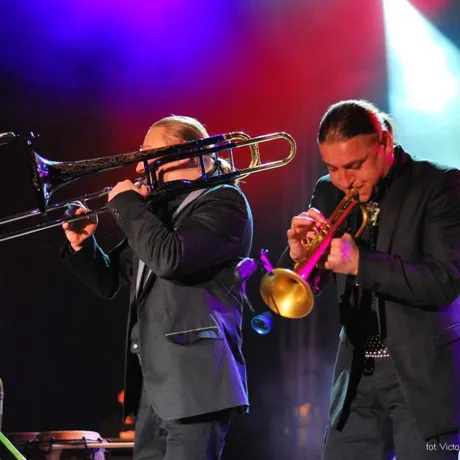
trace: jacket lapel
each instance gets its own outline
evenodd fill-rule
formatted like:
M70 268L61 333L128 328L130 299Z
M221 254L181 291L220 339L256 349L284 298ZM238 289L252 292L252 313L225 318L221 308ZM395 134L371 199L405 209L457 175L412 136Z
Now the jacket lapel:
M380 205L380 219L379 232L376 250L386 253L390 252L392 239L395 231L406 192L410 186L411 178L411 164L410 157L400 148L398 162L395 169L394 175L388 188Z

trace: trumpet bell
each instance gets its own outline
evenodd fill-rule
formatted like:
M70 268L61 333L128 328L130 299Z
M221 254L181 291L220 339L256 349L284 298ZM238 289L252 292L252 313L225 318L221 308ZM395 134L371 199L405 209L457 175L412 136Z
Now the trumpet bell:
M269 308L277 314L285 318L296 319L302 318L308 315L314 307L314 296L313 291L309 284L293 271L281 268L277 268L263 275L260 285L260 293L263 300Z

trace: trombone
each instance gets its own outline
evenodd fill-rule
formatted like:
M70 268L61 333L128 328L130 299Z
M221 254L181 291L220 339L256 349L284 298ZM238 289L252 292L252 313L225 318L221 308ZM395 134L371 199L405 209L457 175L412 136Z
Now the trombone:
M37 208L29 211L0 219L0 243L9 240L59 226L64 222L71 222L108 211L106 205L85 214L75 217L64 217L7 233L2 235L2 228L7 224L36 216L45 216L52 211L66 208L76 201L87 201L106 196L113 187L106 187L98 191L57 203L51 203L51 196L63 186L91 174L114 169L130 164L144 162L145 175L140 180L146 184L149 190L148 200L155 200L163 197L240 180L254 173L284 166L291 162L296 154L296 143L290 135L284 132L279 132L252 137L243 132L230 132L170 146L153 149L141 150L110 156L72 162L64 161L53 161L42 157L33 150L33 141L36 136L31 132L25 139L13 133L0 133L0 145L23 139L27 146L31 177L35 192ZM157 177L156 170L161 166L170 162L193 157L199 157L201 177L193 181L182 181L162 182ZM262 163L258 145L276 140L283 140L287 142L289 150L286 156L278 160ZM229 172L224 172L217 168L217 174L209 175L205 170L203 155L212 155L216 163L220 162L218 154L223 151L227 152L226 160L229 164ZM249 147L251 154L251 160L247 168L237 169L234 162L233 150L242 147Z

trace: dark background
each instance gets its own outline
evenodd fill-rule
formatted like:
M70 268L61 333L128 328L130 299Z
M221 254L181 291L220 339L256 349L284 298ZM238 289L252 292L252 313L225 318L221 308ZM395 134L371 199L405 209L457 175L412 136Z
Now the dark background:
M251 135L287 130L297 141L298 153L294 161L284 168L253 175L243 185L253 209L255 224L254 254L267 247L274 263L285 247L285 234L292 216L306 208L315 180L325 172L320 162L315 140L318 122L329 104L345 98L365 98L388 110L388 98L383 13L381 1L343 0L223 0L132 2L41 1L0 1L0 132L40 133L34 149L41 155L52 160L80 160L137 150L150 123L171 113L194 116L206 124L211 133L242 130ZM62 430L96 430L106 437L117 436L121 411L116 396L122 388L125 321L127 310L127 291L112 301L101 301L67 272L59 262L59 250L64 241L60 228L0 243L0 375L5 385L4 432ZM275 318L273 332L259 337L250 327L251 312L246 313L244 329L252 407L249 415L237 421L229 434L225 459L316 459L320 448L326 417L327 399L339 326L332 285L308 318L298 321ZM0 217L35 208L24 145L0 146L1 194ZM458 1L412 1L452 42L460 44ZM132 167L86 178L56 193L56 200L78 196L135 175ZM97 237L107 249L122 236L110 216L103 215ZM261 146L267 162L286 154L284 143ZM250 298L258 312L265 310L258 293L259 275L250 280Z

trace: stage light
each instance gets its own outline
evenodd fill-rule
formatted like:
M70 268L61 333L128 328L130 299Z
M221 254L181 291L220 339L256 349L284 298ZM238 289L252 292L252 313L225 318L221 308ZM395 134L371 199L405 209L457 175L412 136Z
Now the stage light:
M396 123L396 138L412 153L451 166L460 167L457 133L460 125L460 52L454 45L406 0L383 0L388 70L388 94L390 111Z

